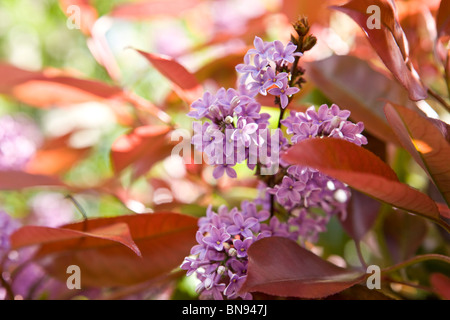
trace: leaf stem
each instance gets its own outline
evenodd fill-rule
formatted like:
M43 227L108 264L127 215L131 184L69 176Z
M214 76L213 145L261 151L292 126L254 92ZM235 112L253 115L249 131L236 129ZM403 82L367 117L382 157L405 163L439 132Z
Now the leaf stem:
M435 293L431 288L418 284L396 280L389 277L388 276L386 280L390 282L390 283L394 283L418 289L430 293L435 294Z
M446 233L450 233L450 225L448 224L444 221L438 218L434 219L429 219L434 222L440 226L446 231L448 232Z
M382 274L390 273L417 263L430 260L436 260L444 262L450 264L450 257L439 254L423 254L425 255L420 255L409 259L400 263L394 265L381 270Z
M11 286L9 282L4 279L3 275L3 271L7 257L9 252L6 252L3 257L0 261L0 284L6 291L6 297L8 297L12 300L14 300L14 293Z
M86 225L88 218L86 212L79 202L71 195L69 194L64 197L72 201L75 206L81 214L83 217L83 231L86 232L87 230L87 223Z
M126 101L130 103L135 107L139 109L149 113L157 118L162 122L171 126L171 127L175 127L173 120L170 115L155 106L147 100L135 94L129 92L124 94Z
M14 300L14 294L10 284L3 278L2 274L0 274L0 283L2 287L6 290L7 296L10 300Z
M361 243L358 239L358 241L355 241L355 244L356 250L359 260L361 263L364 269L367 269L368 265L365 260L362 253L361 247Z
M431 96L443 106L446 110L450 112L450 105L437 93L433 90L429 88L427 89L427 93Z

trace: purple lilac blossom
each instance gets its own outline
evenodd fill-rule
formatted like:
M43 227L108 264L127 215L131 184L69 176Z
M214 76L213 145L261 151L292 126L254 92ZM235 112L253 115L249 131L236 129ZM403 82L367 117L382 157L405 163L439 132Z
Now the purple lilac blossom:
M297 48L298 47L290 42L286 45L286 47L283 45L281 41L276 40L275 42L274 40L274 47L273 60L277 62L281 61L285 61L287 63L294 63L295 57L296 56L300 56L300 58L303 54L299 52L295 52Z
M298 92L298 88L288 86L288 78L290 78L290 74L285 72L279 72L278 69L294 62L296 57L302 56L302 53L296 52L297 46L290 42L285 47L282 42L277 40L273 42L264 42L260 37L255 37L254 42L254 48L248 50L244 58L244 63L236 66L236 71L241 74L240 80L240 84L245 86L245 90L249 96L255 97L258 93L265 96L268 92L279 97L282 108L286 108L288 101L288 97Z
M42 140L40 132L34 122L24 116L13 116L7 115L0 117L0 170L22 170L35 153Z
M58 227L73 222L74 216L73 206L71 202L67 200L64 196L58 193L46 192L42 192L33 197L30 203L31 212L29 219L28 224L51 227Z
M301 53L295 52L297 47L290 42L285 46L279 41L267 42L256 36L254 42L254 48L249 50L244 57L244 63L237 65L235 70L242 74L238 90L221 88L214 94L205 91L204 96L191 104L192 110L188 115L198 120L207 120L201 125L194 123L194 136L192 140L196 150L203 152L211 165L214 165L213 175L216 179L226 175L232 178L236 178L237 174L233 167L237 164L246 161L248 168L252 170L260 163L263 172L272 172L278 168L279 154L286 146L285 139L281 131L273 135L267 135L270 115L266 113L261 113L261 105L254 99L258 93L264 95L268 92L279 97L282 108L286 108L290 96L298 92L299 88L289 87L288 80L291 75L286 72L278 72L278 67L285 63L291 63ZM346 132L349 128L338 128L332 133L337 136L342 134L342 129Z
M259 204L267 208L271 197L266 194L272 195L277 203L293 215L299 210L303 210L289 221L298 227L298 235L304 240L314 242L317 238L317 234L325 229L326 222L335 214L340 214L344 218L346 214L346 201L350 196L350 191L346 185L339 181L325 175L317 170L297 165L281 164L285 173L281 181L272 187L267 186L264 194L264 185L259 185L260 197ZM326 105L320 106L317 111L312 107L308 108L306 112L293 112L281 122L286 128L286 133L292 135L291 140L294 144L302 140L329 137L344 139L358 145L367 144L367 140L362 134L364 127L362 122L355 124L347 120L350 114L347 110L340 110L338 106L333 104L330 108ZM324 216L315 216L309 208L319 208L323 210Z
M14 219L8 214L4 211L0 209L0 228L1 232L0 237L0 261L2 260L5 255L10 249L10 242L9 238L12 233L20 227L20 223L15 219Z
M317 137L333 137L343 139L361 146L362 145L367 144L367 140L362 134L364 127L363 122L353 123L347 120L350 114L350 112L346 110L341 110L337 105L333 104L330 108L326 105L321 105L317 112L313 106L309 107L305 113L301 112L291 112L289 116L280 122L287 128L287 134L293 134L292 138L292 142L297 142L306 138Z
M210 164L215 166L213 176L217 179L221 177L225 174L232 178L236 178L237 174L233 167L238 163L246 161L249 168L253 169L257 161L258 148L263 146L271 140L270 136L264 140L261 133L268 127L268 120L270 116L265 113L261 113L261 105L251 97L244 95L233 89L226 90L222 88L215 94L205 93L203 97L192 104L196 110L190 112L189 116L199 119L206 119L204 123L194 122L194 135L191 142L192 142L196 150L204 152Z
M284 110L286 108L289 102L289 96L299 92L299 88L295 87L289 87L288 83L287 78L283 78L281 81L282 83L282 87L275 87L269 90L268 92L273 95L278 96L280 100L281 106Z
M3 211L0 211L0 260L3 260L4 274L8 275L8 281L16 298L20 297L23 299L37 299L44 295L51 299L57 298L67 290L65 284L57 280L49 278L46 274L43 268L36 263L29 261L37 249L33 247L23 248L19 250L10 250L10 245L9 238L13 232L20 228L25 220L14 219ZM73 213L71 204L66 202L60 194L52 193L41 193L34 197L30 205L31 211L27 221L28 224L54 227L71 222ZM4 294L0 299L5 298Z
M272 223L271 227L264 230L262 221L268 220L270 213L265 210L258 210L255 204L245 200L241 205L241 210L234 208L230 210L224 206L220 207L217 212L213 211L211 205L208 209L206 216L199 219L199 230L196 236L197 244L191 249L191 256L186 257L180 267L190 275L195 273L200 282L197 288L201 298L205 299L212 298L217 300L226 298L231 299L241 298L246 299L252 299L251 294L238 294L239 290L247 276L247 251L253 242L265 237L283 234L290 235L286 223L279 222L277 218L277 223Z
M248 50L247 54L255 54L262 58L263 59L272 59L274 49L274 45L272 42L268 42L264 41L259 37L256 36L253 43L255 47L249 50Z

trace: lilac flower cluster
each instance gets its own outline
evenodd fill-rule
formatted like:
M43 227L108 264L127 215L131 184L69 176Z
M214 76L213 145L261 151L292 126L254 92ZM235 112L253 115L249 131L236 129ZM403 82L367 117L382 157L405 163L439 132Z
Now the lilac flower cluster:
M360 146L367 143L367 139L361 134L364 129L363 123L359 122L355 124L347 120L350 115L350 111L346 110L341 110L338 106L334 104L330 107L324 104L316 111L313 105L307 109L305 113L292 111L288 117L280 122L287 128L285 133L293 135L291 140L294 144L308 138L323 137L331 137L343 139L356 144Z
M54 192L41 192L34 196L31 200L29 205L32 213L28 217L27 224L51 227L58 227L73 222L74 216L73 205L62 194Z
M249 168L254 169L258 163L269 168L272 164L270 160L278 161L278 153L283 143L287 143L287 139L279 140L282 135L281 129L270 135L268 125L269 114L261 112L261 105L249 96L241 94L236 89L227 89L222 88L214 95L208 92L192 104L193 110L188 115L197 119L203 118L210 120L203 122L193 122L194 135L192 141L196 149L205 153L208 159L208 163L215 166L213 173L214 178L218 179L225 173L234 179L237 175L233 167L238 163L246 161Z
M192 142L197 150L206 153L211 164L216 166L213 173L216 179L225 173L232 178L238 175L232 167L245 159L249 168L259 168L256 173L260 179L259 196L252 202L244 201L240 209L221 206L217 213L208 208L206 217L200 219L196 238L198 244L192 248L190 256L186 257L181 267L190 275L196 273L200 283L197 289L202 298L224 299L251 298L250 293L239 293L240 289L247 276L247 251L253 242L265 237L279 236L302 242L316 242L320 233L325 231L331 217L339 213L345 219L347 202L351 194L349 188L341 182L311 168L285 163L279 157L280 153L302 140L330 137L346 140L360 146L368 143L363 134L364 124L347 121L351 113L334 104L330 107L323 105L316 110L313 106L302 112L291 111L289 116L279 122L278 128L268 135L269 115L261 112L261 106L255 99L256 94L275 95L281 110L287 107L291 95L297 93L300 89L288 86L292 81L291 67L301 55L295 44L289 43L285 46L280 41L266 42L256 36L254 43L255 48L249 50L244 58L244 62L235 68L241 74L239 90L221 88L216 95L206 92L202 98L193 103L189 116L199 119L207 119L206 123L194 123L194 135ZM275 167L267 177L262 169ZM287 138L281 128L282 124L286 129ZM301 76L296 82L301 83Z
M213 175L216 179L221 177L225 173L234 179L237 175L233 167L238 163L246 161L249 168L253 169L258 165L263 169L278 167L279 152L288 144L280 129L276 129L271 135L268 128L270 115L266 113L261 113L261 105L254 99L257 94L267 95L269 93L277 97L282 108L286 108L289 102L289 97L300 90L295 87L289 87L290 73L280 70L287 70L288 65L293 63L301 53L296 51L297 46L291 43L284 46L280 41L266 42L256 36L254 42L255 48L248 50L244 58L244 63L236 66L236 70L242 74L238 90L221 88L215 95L207 91L204 96L191 104L193 110L187 115L196 119L207 119L204 123L194 122L194 134L192 141L196 149L202 152L207 156L209 164L215 165Z
M30 299L38 297L39 294L46 293L50 299L55 298L62 294L66 288L64 284L54 279L46 279L46 274L43 268L36 263L29 261L35 252L35 248L24 248L17 251L11 249L10 236L25 223L28 225L38 225L52 227L58 227L69 222L73 221L73 209L69 202L61 195L57 193L40 193L33 197L30 203L30 214L24 219L19 220L12 217L0 209L0 265L4 269L0 271L5 279L10 285L15 296ZM5 299L6 293L0 282L0 300Z
M325 231L325 227L331 216L339 213L345 218L347 201L351 195L350 191L346 185L339 181L325 175L317 170L297 165L289 165L282 163L281 174L277 177L278 181L272 186L266 185L265 191L268 195L261 201L265 201L267 207L271 194L274 199L291 217L291 223L297 226L302 241L316 241L319 233ZM312 107L308 108L305 113L292 111L281 123L286 127L286 133L292 135L290 141L294 144L306 139L332 137L346 140L359 145L367 144L367 139L361 134L364 128L362 122L355 124L347 120L350 115L349 111L340 109L337 105L333 104L330 108L326 105L321 105L317 111ZM321 214L316 214L313 208L321 208Z
M254 47L248 51L244 57L244 63L236 66L236 71L241 73L240 82L243 86L242 89L249 97L255 97L258 93L262 95L267 95L267 93L277 96L280 100L281 107L284 109L288 104L290 96L298 92L300 88L288 86L291 75L288 71L287 65L294 63L296 57L300 57L302 53L296 52L297 46L290 42L285 47L281 41L266 42L256 36L254 42Z
M270 213L266 210L258 210L256 204L245 200L241 205L241 210L234 208L230 210L225 206L221 206L216 214L210 206L207 210L206 216L199 219L199 229L196 235L197 244L191 250L191 255L185 258L180 268L187 271L188 276L195 273L200 282L196 289L204 300L212 298L216 300L241 298L252 299L251 293L240 294L239 291L247 276L247 267L248 263L247 250L253 242L266 237L277 236L296 238L296 234L289 231L289 223L282 223L275 217L270 218Z
M331 207L343 207L333 200L338 189L344 198L348 198L349 192L344 184L323 174L316 170L296 165L284 167L285 174L281 182L268 191L276 196L277 201L285 208L289 210L301 204L304 207L320 207L324 209L328 212L332 211ZM294 144L306 139L332 137L346 140L359 145L367 144L367 139L361 134L364 129L362 121L355 124L347 120L350 115L349 111L340 109L337 105L333 104L330 108L326 105L321 105L317 111L313 106L307 109L305 113L292 111L288 117L280 121L286 128L286 133L292 135L291 142ZM330 202L335 205L329 206Z
M41 135L35 124L30 120L22 116L16 116L14 117L8 115L0 117L0 170L21 170L36 152L38 146L41 142Z

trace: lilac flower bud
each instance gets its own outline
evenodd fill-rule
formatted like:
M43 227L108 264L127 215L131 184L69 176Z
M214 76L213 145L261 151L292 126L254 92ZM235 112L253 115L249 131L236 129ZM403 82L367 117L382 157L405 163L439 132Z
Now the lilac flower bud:
M234 120L233 117L229 116L227 116L224 121L224 122L228 124L232 124Z
M228 250L228 255L231 257L235 257L237 254L237 250L233 247Z
M217 270L217 274L222 276L227 270L224 266L219 266Z

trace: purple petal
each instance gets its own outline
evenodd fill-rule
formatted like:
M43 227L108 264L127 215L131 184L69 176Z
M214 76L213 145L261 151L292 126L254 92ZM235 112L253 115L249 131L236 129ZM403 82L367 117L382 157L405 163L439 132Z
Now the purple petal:
M288 103L288 99L286 95L287 94L282 94L280 97L281 106L284 110L287 107Z
M245 126L244 131L247 134L251 134L255 133L258 128L258 125L255 123L250 123Z
M231 167L230 166L226 166L225 168L227 175L231 178L237 178L237 174L235 170Z
M225 171L225 169L223 165L220 165L216 167L213 172L213 177L216 179L218 179L223 176L223 175Z

